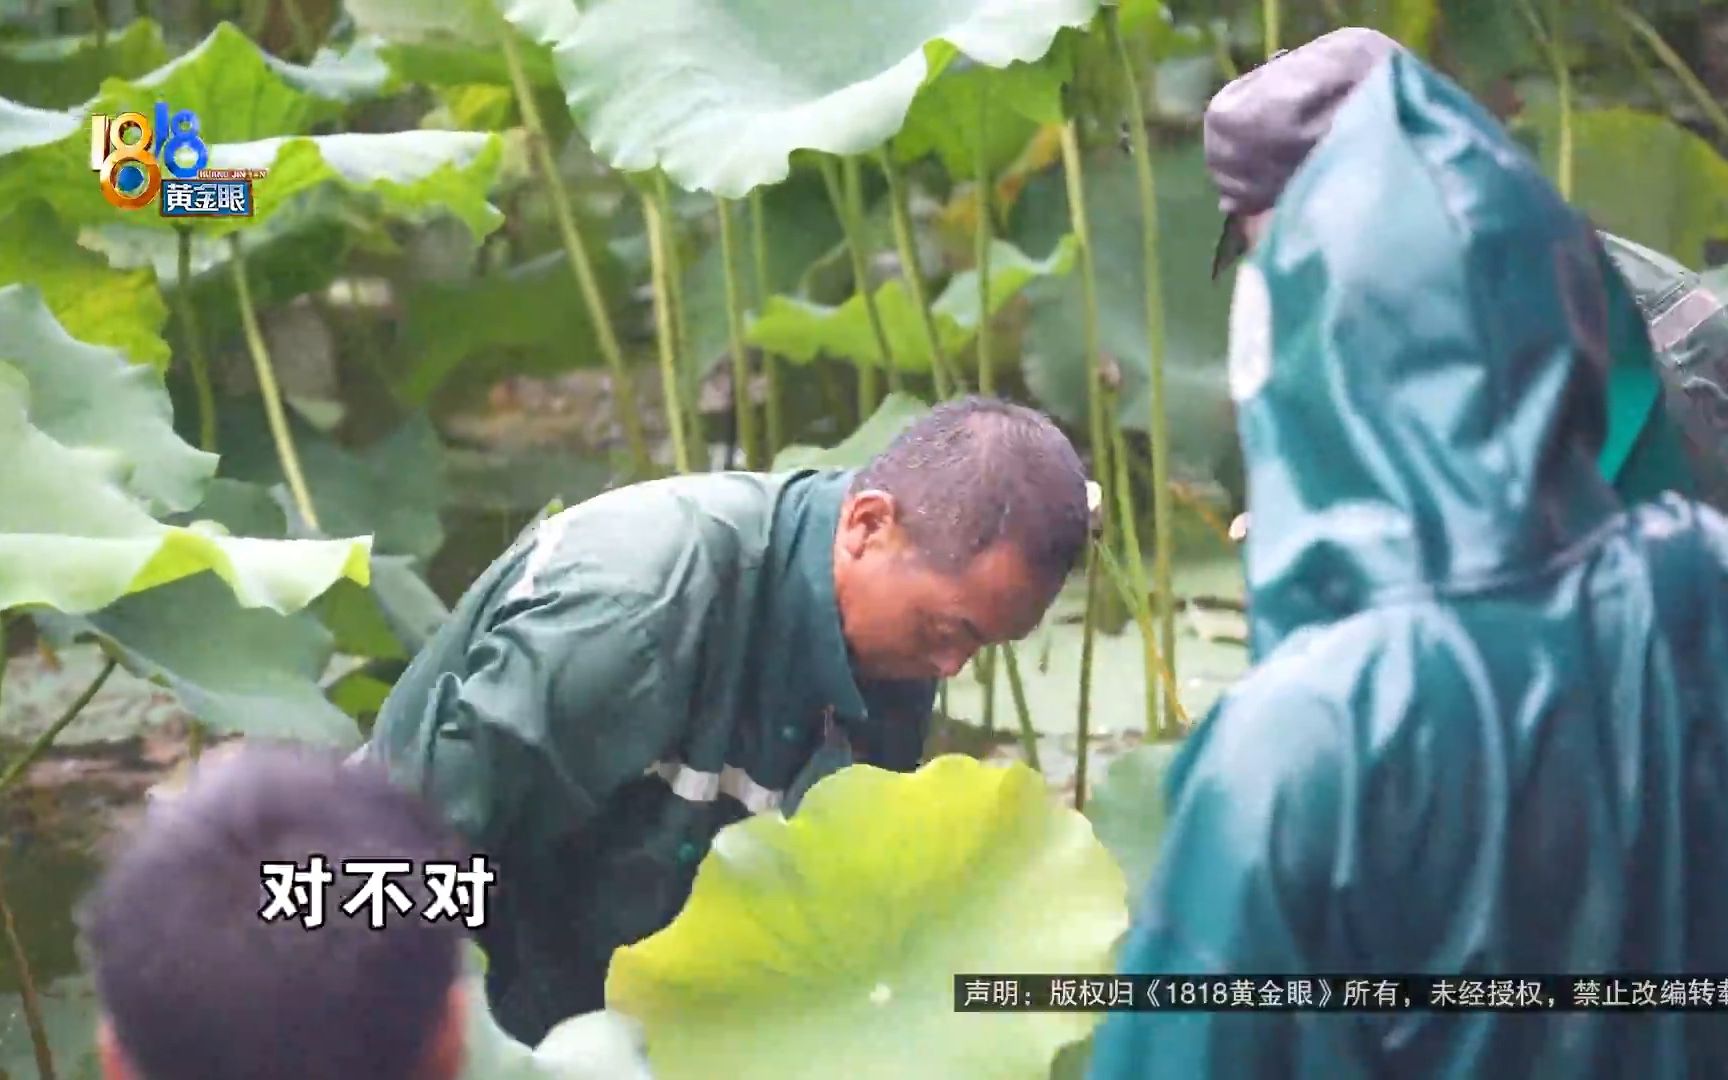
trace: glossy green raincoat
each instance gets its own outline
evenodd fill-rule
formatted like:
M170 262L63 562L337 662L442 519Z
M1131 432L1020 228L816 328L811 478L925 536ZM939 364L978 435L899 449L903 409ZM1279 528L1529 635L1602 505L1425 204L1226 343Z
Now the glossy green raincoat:
M1255 523L1246 550L1254 668L1201 723L1172 765L1161 862L1122 953L1122 968L1146 974L1728 972L1728 525L1713 512L1673 495L1624 510L1598 473L1610 356L1642 348L1639 312L1596 237L1485 110L1417 59L1400 55L1376 70L1339 111L1334 127L1290 183L1236 288L1231 361ZM1728 1023L1718 1014L1670 1012L1637 1015L1409 1013L1118 1013L1098 1031L1091 1074L1097 1080L1281 1077L1667 1077L1728 1075Z
M855 760L905 772L919 764L935 692L934 682L861 683L853 674L834 596L832 552L849 472L809 470L777 475L704 474L624 487L571 508L532 529L481 576L396 685L363 752L440 806L470 844L491 855L498 878L479 940L488 955L488 996L501 1027L531 1045L562 1018L602 1008L604 979L613 951L664 927L680 911L715 832L752 812L793 810L810 784Z

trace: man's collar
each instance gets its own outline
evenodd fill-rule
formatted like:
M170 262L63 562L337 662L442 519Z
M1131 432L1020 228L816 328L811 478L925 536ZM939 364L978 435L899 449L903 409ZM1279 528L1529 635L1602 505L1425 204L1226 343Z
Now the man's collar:
M810 718L830 710L837 719L856 722L867 719L867 710L843 634L834 581L833 551L843 503L851 480L851 472L818 472L792 482L777 508L772 549L774 582L770 610L770 647L782 650L781 655L761 658L785 673L783 677L797 686L804 705L799 714Z

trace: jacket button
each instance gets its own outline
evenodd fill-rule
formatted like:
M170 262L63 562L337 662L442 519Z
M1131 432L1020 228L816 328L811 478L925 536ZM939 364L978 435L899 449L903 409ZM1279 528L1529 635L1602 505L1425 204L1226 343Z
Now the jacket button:
M798 729L793 725L785 725L780 730L781 738L787 741L792 741L796 740L798 733Z
M679 862L687 864L696 861L698 854L697 845L691 841L685 841L679 847L677 857Z

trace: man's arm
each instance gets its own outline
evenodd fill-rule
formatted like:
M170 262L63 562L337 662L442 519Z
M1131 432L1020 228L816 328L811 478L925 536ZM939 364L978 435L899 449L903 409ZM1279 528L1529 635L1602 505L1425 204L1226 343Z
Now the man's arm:
M683 712L670 706L671 688L660 675L650 613L632 599L600 588L547 592L513 611L470 645L460 672L446 672L433 685L419 715L404 726L404 733L377 748L393 775L442 808L455 827L476 846L494 852L505 842L537 844L581 827L615 787L645 770L682 728Z

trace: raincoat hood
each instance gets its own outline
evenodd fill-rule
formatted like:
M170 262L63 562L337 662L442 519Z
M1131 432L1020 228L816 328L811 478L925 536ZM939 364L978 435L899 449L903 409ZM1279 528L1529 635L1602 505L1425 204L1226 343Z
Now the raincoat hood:
M1306 626L1333 622L1386 599L1486 586L1500 577L1537 568L1611 518L1619 504L1599 472L1611 354L1623 363L1651 363L1639 313L1587 221L1568 207L1495 119L1453 84L1401 52L1378 65L1338 111L1331 129L1287 186L1260 244L1239 271L1232 314L1230 372L1248 472L1248 504L1255 524L1245 548L1254 659Z

